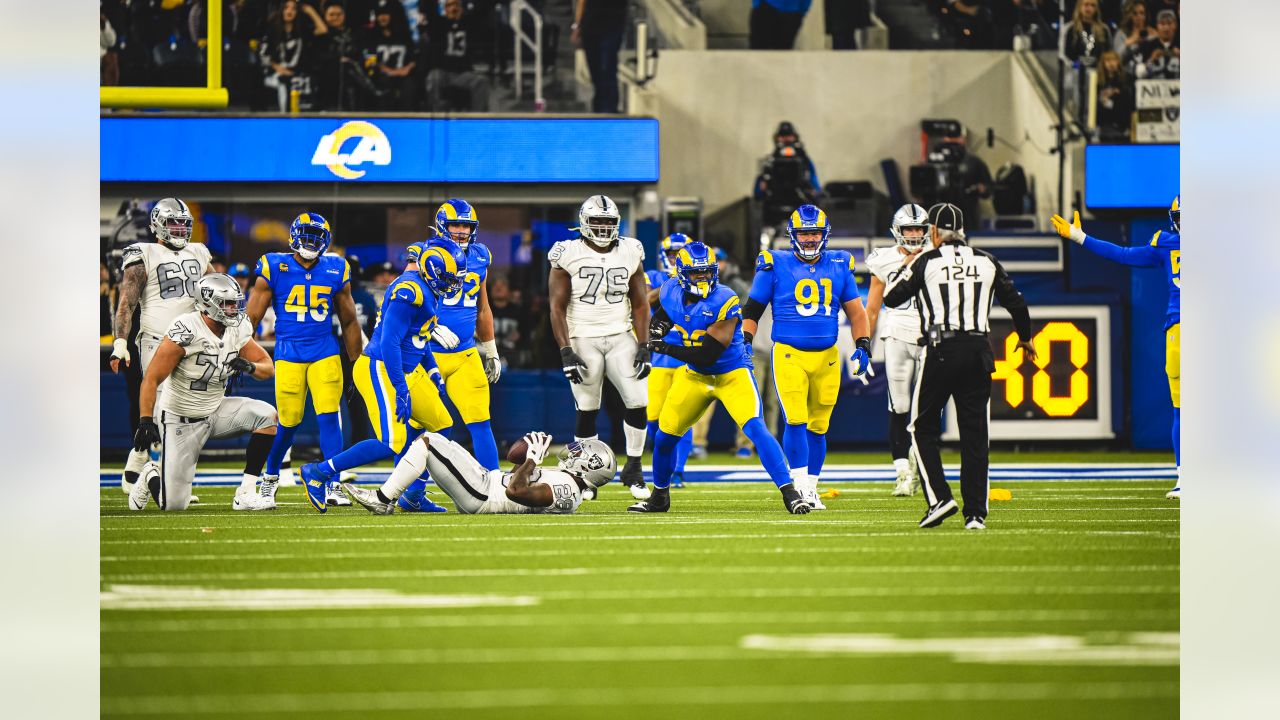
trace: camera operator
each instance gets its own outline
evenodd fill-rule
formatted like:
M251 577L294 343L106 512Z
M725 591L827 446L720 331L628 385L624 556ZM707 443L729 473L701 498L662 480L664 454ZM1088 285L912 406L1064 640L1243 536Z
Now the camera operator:
M963 140L951 140L944 143L931 155L929 165L937 167L939 179L936 186L920 192L922 204L928 206L940 203L949 203L957 206L966 218L970 219L971 226L976 227L981 216L980 200L991 197L993 181L988 166L979 157L969 154Z
M762 160L760 173L757 177L753 189L753 198L762 204L764 226L772 226L783 221L800 205L817 203L821 198L822 190L815 167L791 122L782 121L774 133L774 151Z

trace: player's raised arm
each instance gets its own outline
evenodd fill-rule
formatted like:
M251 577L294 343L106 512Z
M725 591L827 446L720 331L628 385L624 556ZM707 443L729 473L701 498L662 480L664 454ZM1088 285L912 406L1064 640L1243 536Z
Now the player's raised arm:
M1051 223L1060 236L1081 245L1087 250L1109 260L1133 267L1157 267L1162 265L1164 257L1152 244L1133 247L1117 245L1088 235L1082 230L1079 212L1075 211L1071 224L1055 213L1051 218Z
M533 475L546 455L551 443L551 436L541 432L532 432L525 435L524 439L529 446L525 461L515 469L509 479L506 494L509 499L521 505L538 508L551 506L554 501L554 492L549 485L532 482Z
M113 322L113 332L114 338L110 366L113 372L118 372L119 364L122 359L127 367L132 363L127 347L128 338L132 330L132 316L139 302L146 280L146 270L140 258L125 267L116 313Z

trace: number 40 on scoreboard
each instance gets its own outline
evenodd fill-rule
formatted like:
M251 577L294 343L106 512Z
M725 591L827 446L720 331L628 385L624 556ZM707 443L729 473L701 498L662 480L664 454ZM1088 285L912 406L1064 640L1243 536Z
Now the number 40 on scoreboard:
M1111 418L1111 382L1110 311L1107 306L1031 306L1032 338L1038 357L1033 363L1016 346L1018 338L1008 314L1000 308L992 308L990 337L995 361L991 402L991 438L999 440L1037 439L1105 439L1113 437ZM957 440L959 434L950 419L955 415L950 405L944 421L944 440Z

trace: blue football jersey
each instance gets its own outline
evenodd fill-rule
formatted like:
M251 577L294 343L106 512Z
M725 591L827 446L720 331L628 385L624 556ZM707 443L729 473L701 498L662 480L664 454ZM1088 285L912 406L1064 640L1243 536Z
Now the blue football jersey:
M749 297L759 303L772 305L773 321L771 339L805 351L825 350L836 344L840 323L839 318L843 303L861 297L853 275L854 259L847 251L827 250L812 264L804 262L790 252L776 254L764 249L757 258L755 275Z
M272 289L272 303L275 314L275 359L293 362L313 362L339 353L339 345L331 323L332 297L350 283L349 266L344 258L328 254L320 255L312 268L303 267L291 251L264 254L257 264L257 272Z
M737 320L731 342L712 366L689 366L694 372L711 375L722 374L741 368L750 368L752 363L743 338L741 327L741 308L738 296L727 286L718 284L708 298L698 298L686 294L674 278L663 284L660 291L659 302L673 323L672 335L676 337L668 342L692 346L700 346L708 328L717 322L729 319ZM694 302L686 301L696 298Z
M439 322L457 335L460 342L454 350L447 350L433 341L430 346L434 354L462 352L475 347L475 334L480 290L486 281L492 258L490 250L481 243L473 241L469 244L466 255L467 264L460 290L449 298L441 298L438 305ZM419 243L409 247L409 257L415 263L424 243Z
M1157 231L1151 241L1150 245L1167 256L1163 263L1169 274L1169 300L1165 325L1166 329L1180 322L1180 233L1172 233L1165 231Z
M672 280L672 276L660 270L647 270L645 274L647 286L651 289L661 289L667 281ZM684 363L672 357L659 353L653 353L651 360L653 367L671 369L681 367ZM676 344L682 342L681 338L677 331L673 329L662 339L666 342ZM651 309L651 314L656 311L658 305L654 305Z
M374 359L385 361L383 350L387 343L398 343L401 349L402 369L406 374L417 368L428 349L430 332L437 322L437 299L416 271L406 271L390 284L385 294L376 327L363 353ZM415 309L409 327L402 337L388 337L383 317L387 314L388 303L409 303Z

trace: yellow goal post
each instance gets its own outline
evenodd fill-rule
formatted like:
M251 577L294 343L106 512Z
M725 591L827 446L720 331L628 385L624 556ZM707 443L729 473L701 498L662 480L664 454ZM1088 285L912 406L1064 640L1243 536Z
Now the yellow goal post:
M228 104L228 91L222 84L222 22L223 0L209 0L207 4L206 87L100 87L100 107L120 109L225 109Z

